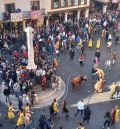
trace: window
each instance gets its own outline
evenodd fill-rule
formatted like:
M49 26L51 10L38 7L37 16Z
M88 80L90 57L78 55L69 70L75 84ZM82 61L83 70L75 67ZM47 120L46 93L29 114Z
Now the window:
M8 13L14 13L15 11L15 4L13 3L9 4L5 4L5 8Z
M31 1L31 10L40 10L40 5L39 1Z
M79 4L79 0L74 0L74 5L78 5Z
M66 0L61 0L61 7L65 7L66 5Z
M53 6L54 8L58 8L59 6L59 0L53 0Z
M73 1L72 0L68 0L68 6L72 6Z
M82 5L87 4L87 0L80 0L80 5Z

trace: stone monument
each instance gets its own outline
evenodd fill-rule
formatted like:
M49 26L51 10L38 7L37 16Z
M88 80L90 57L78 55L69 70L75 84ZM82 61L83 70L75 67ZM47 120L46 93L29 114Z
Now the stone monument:
M34 29L30 26L28 26L25 30L25 31L27 34L27 39L28 53L28 62L27 69L36 69L37 67L35 64L34 59L34 55L33 42L33 35Z

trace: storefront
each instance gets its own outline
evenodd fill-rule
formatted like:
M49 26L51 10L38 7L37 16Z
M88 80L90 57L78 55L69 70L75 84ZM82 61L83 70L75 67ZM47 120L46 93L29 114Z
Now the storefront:
M79 20L81 13L83 16L83 13L85 17L88 17L89 13L89 10L90 0L49 0L50 2L48 3L50 7L49 7L45 10L47 10L47 16L48 14L47 18L44 19L46 19L46 23L49 23L48 20L50 21L59 20L67 22L67 21L69 18L69 16L77 17L77 20Z

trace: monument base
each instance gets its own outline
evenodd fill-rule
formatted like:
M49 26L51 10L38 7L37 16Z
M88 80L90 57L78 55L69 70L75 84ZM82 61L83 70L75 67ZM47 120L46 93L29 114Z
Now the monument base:
M37 69L37 66L34 64L28 64L27 67L27 69L31 70L32 69Z

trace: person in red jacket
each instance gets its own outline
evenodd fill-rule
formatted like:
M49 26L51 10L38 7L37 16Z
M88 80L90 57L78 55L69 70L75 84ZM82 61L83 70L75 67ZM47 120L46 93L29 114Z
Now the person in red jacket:
M41 87L42 85L42 90L45 90L46 86L46 79L45 75L42 76L42 80Z

